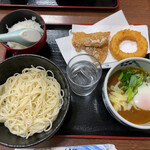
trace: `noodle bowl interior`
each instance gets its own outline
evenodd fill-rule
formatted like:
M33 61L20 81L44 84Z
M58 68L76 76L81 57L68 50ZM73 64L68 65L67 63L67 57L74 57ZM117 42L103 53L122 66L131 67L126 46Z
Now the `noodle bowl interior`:
M114 108L122 117L131 122L135 124L144 124L150 122L150 74L142 69L138 68L128 68L130 67L123 69L118 71L111 75L108 81L108 94L110 101L112 104Z
M53 72L50 70L46 70L42 67L41 66L35 67L32 66L31 68L25 68L22 72L21 74L17 73L12 76L8 78L6 82L0 86L0 122L4 123L4 125L8 128L10 132L18 136L24 137L27 138L31 136L36 133L46 132L50 130L51 130L54 121L57 117L60 110L63 104L63 99L64 93L60 86L60 85L55 78Z

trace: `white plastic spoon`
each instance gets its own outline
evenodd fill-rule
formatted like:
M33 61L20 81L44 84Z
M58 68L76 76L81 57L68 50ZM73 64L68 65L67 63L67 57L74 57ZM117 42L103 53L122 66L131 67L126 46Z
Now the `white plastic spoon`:
M9 32L4 34L0 34L0 42L16 42L28 47L34 44L40 40L41 36L41 35L37 30L30 28L24 28L11 32Z

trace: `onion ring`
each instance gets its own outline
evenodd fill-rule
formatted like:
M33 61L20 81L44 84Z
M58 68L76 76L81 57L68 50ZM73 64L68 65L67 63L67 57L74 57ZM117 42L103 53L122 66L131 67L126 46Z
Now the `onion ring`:
M110 42L110 51L114 58L118 60L120 60L131 57L145 57L147 53L148 47L148 43L146 39L140 32L128 29L124 29L126 30L122 30L116 33L112 38ZM137 48L136 52L130 53L126 53L121 50L120 50L119 46L122 41L125 41L123 40L128 40L135 41L137 44Z

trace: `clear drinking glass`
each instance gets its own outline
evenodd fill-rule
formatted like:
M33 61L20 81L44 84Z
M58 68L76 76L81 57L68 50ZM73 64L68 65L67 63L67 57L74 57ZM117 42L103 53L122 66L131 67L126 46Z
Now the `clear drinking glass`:
M100 62L94 57L88 54L81 54L73 57L69 62L67 66L67 71L66 69L67 75L67 77L71 88L73 92L77 94L78 95L82 96L86 96L90 94L96 87L100 78L101 78L102 72L102 68Z

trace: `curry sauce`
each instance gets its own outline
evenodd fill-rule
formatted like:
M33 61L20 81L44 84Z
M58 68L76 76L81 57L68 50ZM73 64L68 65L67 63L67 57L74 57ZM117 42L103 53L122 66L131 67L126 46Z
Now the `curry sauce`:
M149 110L145 110L141 109L140 108L136 109L133 107L129 110L124 111L123 107L120 112L119 110L118 112L122 117L131 122L137 124L144 124L150 122L150 112ZM110 86L111 88L112 84L113 86L116 85L119 80L118 81L119 74L118 76L119 72L118 71L116 72L109 78L108 83L108 94L110 94L111 90ZM115 105L112 103L111 101L112 105Z

